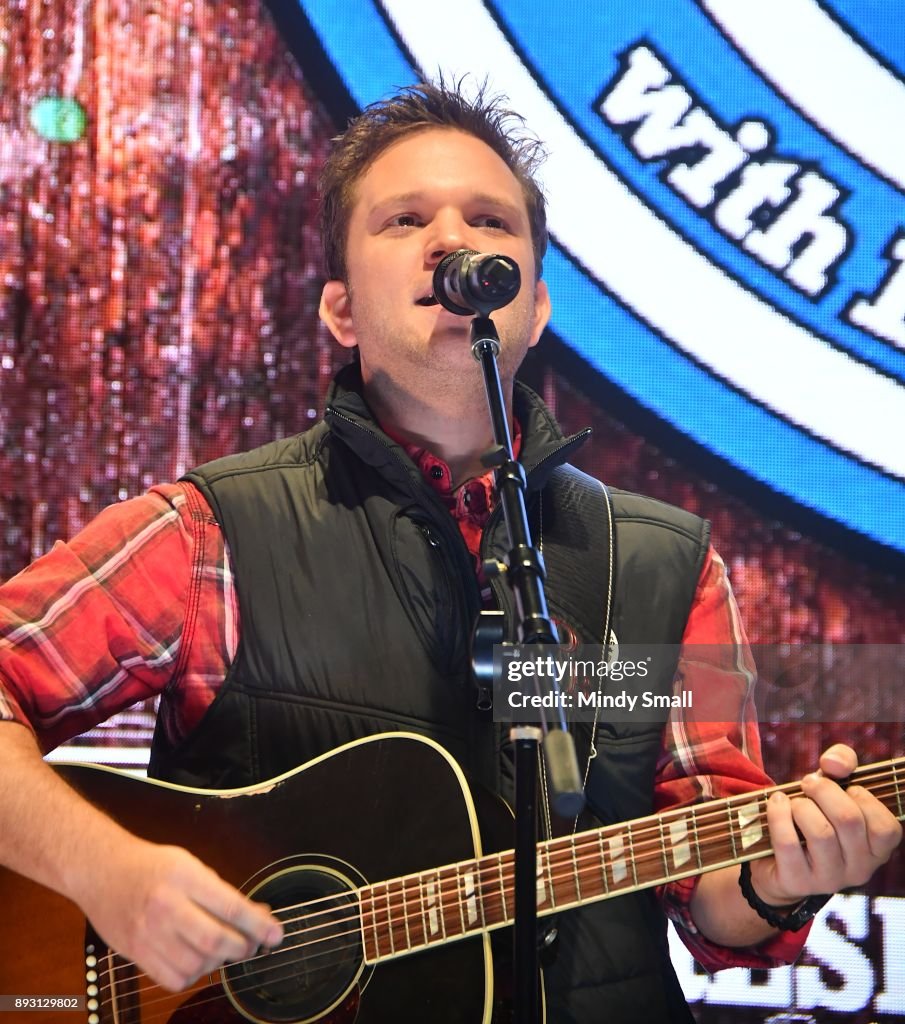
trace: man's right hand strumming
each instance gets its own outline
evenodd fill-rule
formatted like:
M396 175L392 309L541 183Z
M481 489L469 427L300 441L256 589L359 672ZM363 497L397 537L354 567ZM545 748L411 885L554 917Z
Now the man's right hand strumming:
M4 766L4 785L0 791L0 862L69 898L81 908L104 941L169 991L180 990L223 964L251 957L260 946L276 947L282 939L282 926L263 904L254 903L183 848L155 844L136 837L100 812L64 783L44 761L29 731L16 723L0 723L0 761Z

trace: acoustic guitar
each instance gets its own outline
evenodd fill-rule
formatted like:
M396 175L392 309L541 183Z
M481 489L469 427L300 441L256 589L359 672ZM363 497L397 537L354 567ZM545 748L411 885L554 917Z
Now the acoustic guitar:
M58 765L67 782L127 828L153 842L182 845L243 891L269 904L284 923L285 938L279 948L224 967L181 994L168 993L103 944L76 905L15 873L0 870L0 1001L16 1020L102 1024L291 1024L491 1022L502 1018L490 936L513 922L514 876L511 817L503 804L470 789L458 764L437 743L412 734L391 732L349 744L266 783L236 790L203 791L135 778L105 767ZM765 818L770 788L538 843L537 910L541 916L771 854ZM902 819L905 758L860 767L852 776ZM794 798L802 791L793 783L778 787ZM17 1017L14 997L29 999Z

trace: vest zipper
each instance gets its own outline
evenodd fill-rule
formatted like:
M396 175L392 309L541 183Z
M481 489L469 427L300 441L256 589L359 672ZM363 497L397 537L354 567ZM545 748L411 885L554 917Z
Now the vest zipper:
M440 503L436 495L427 485L421 483L421 495L412 487L412 493L430 521L412 518L419 530L450 570L456 561L462 562L462 569L467 565L468 571L463 578L474 582L471 588L472 600L468 598L465 587L451 586L451 578L457 574L445 571L452 593L458 597L463 622L467 625L475 620L480 609L480 594L470 553L452 516ZM353 428L367 435L386 450L398 464L409 479L411 475L409 467L389 445L378 432L332 407L329 414L342 420ZM441 536L446 532L446 547L439 541L432 527L437 527ZM433 502L436 510L441 515L432 515L429 502ZM422 499L427 495L427 503ZM423 528L428 527L428 534ZM453 564L449 564L450 556Z
M526 507L528 496L530 492L530 480L544 464L555 458L562 455L564 450L577 446L584 441L591 432L590 427L563 441L534 465L526 474L529 487L526 493ZM482 562L487 558L486 546L491 535L502 515L502 507L499 502L491 513L483 530L480 548ZM490 584L496 598L498 606L506 612L508 620L513 604L507 605L503 600L503 592L511 592L508 584L499 576L490 578Z
M330 415L340 419L355 429L367 435L382 446L396 461L408 478L409 468L390 447L381 435L359 421L332 407L328 410ZM562 452L581 445L591 433L590 427L564 440L540 459L526 474L529 484L532 476L536 476L538 470L551 460L562 456ZM465 604L463 622L476 621L481 605L479 588L476 579L472 592L476 600L470 602L461 588L453 588L454 592L461 594ZM479 551L482 561L486 558L486 544L503 513L499 503L492 511L484 528ZM455 542L459 545L458 550L467 557L470 577L475 578L471 559L457 525L445 509L441 509L445 516L444 525L440 530L446 530L446 519L455 534ZM499 607L505 610L507 606L502 599L502 590L506 585L497 577L490 581ZM437 502L436 496L424 484L424 491L430 495L431 500Z

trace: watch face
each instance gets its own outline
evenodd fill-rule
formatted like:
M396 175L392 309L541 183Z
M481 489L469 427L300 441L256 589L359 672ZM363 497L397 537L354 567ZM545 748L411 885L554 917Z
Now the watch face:
M271 3L305 69L322 63L358 108L422 77L471 75L507 96L550 151L543 172L553 242L544 270L553 298L552 330L592 374L629 396L633 403L762 487L859 536L905 553L905 166L900 127L905 121L905 34L889 8L849 0L788 0L770 16L758 5L722 0L659 0L558 5L556 15L528 0L436 6L403 0L347 0L339 19L334 0L299 0L298 6ZM311 61L312 40L322 50L316 62Z

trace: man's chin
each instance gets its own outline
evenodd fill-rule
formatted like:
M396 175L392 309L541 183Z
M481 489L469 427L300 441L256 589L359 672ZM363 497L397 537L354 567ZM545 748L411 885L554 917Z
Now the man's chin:
M471 340L470 321L462 317L463 323L457 323L450 321L438 322L432 330L429 338L428 347L432 350L437 350L445 348L461 348L464 354L470 357L471 353Z

